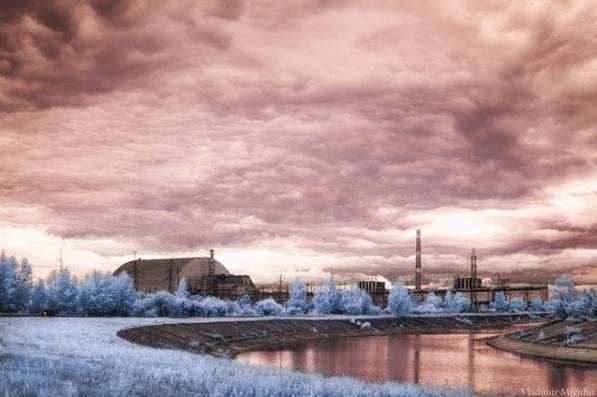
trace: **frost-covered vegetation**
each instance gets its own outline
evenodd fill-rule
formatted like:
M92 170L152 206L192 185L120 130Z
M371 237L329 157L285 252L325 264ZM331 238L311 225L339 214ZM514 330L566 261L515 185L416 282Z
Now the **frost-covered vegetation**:
M580 329L581 328L575 327L566 327L565 332L565 338L564 343L566 346L570 346L576 344L580 342L585 339L581 336Z
M595 298L596 292L594 288L589 289L581 294L576 291L573 280L568 277L559 277L555 281L552 291L552 298L544 302L538 298L533 298L529 308L521 298L513 298L508 301L506 300L503 292L496 293L494 300L489 307L492 312L520 312L529 310L535 312L539 312L544 311L553 313L554 317L558 319L562 319L570 317L577 320L593 319L597 317L597 301Z
M254 303L247 295L234 301L222 300L214 297L189 294L186 282L183 278L175 293L163 291L151 293L138 292L134 290L132 281L125 272L117 277L96 272L81 280L72 277L68 269L53 272L45 282L33 283L31 266L26 258L19 261L2 253L0 263L0 313L38 313L47 308L62 315L83 316L194 317L263 316L322 314L376 315L381 313L394 315L460 313L476 311L470 301L459 292L453 294L448 290L443 297L429 292L423 302L418 302L411 291L400 280L394 284L389 294L387 308L375 306L370 295L357 288L339 289L331 278L315 290L313 299L309 302L306 284L300 280L295 280L289 293L289 298L284 306L269 298ZM507 301L503 292L497 292L488 309L492 312L505 312L544 311L553 312L556 318L571 316L579 320L597 317L597 303L593 289L579 295L575 290L572 278L557 278L553 290L553 298L545 302L535 297L528 308L521 298L515 297Z
M289 370L244 365L235 361L190 353L185 351L144 347L130 343L116 336L117 331L124 328L173 322L206 321L211 319L125 318L54 318L32 317L0 317L0 396L170 396L175 397L198 396L419 396L474 395L470 390L455 390L437 389L393 382L371 383L348 377L326 377L316 374L300 373Z
M426 299L422 302L418 302L414 297L412 291L406 288L402 281L397 281L393 286L388 299L388 305L384 312L398 315L405 314L428 314L451 313L460 313L469 312L473 310L470 300L466 298L459 292L453 295L448 290L443 298L437 296L432 292L428 293Z

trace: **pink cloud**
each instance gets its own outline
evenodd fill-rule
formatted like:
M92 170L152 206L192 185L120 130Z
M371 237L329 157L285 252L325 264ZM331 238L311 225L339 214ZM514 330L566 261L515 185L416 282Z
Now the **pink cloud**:
M199 2L176 1L150 6L142 2L91 1L67 8L56 2L25 2L9 9L0 26L0 85L1 205L14 211L2 211L2 226L34 228L65 239L133 241L156 252L191 251L200 246L248 247L281 238L303 254L312 251L335 258L318 269L366 268L373 273L393 277L409 268L412 252L411 230L431 225L431 216L445 216L445 207L471 212L478 222L487 222L483 210L519 211L523 230L507 237L489 234L485 249L495 267L501 258L509 269L525 267L528 256L511 263L513 253L555 255L566 270L578 258L561 256L567 250L597 250L592 211L581 219L563 217L566 207L552 206L547 188L559 189L569 179L589 180L595 171L593 72L592 10L579 3L571 8L497 7L493 4L405 2ZM437 271L446 263L454 267L471 242L447 235L431 241L429 266ZM507 228L521 225L511 215L503 215ZM594 191L579 193L582 203L589 202ZM532 207L544 212L542 218L527 210ZM548 236L532 232L553 229ZM584 255L580 264L591 264Z

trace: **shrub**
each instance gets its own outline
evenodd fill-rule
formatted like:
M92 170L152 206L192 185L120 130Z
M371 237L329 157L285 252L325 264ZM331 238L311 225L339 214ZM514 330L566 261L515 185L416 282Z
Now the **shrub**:
M496 293L494 297L494 301L490 303L490 310L493 312L504 312L509 310L509 305L505 298L504 292L500 291Z
M545 311L545 309L543 301L539 298L535 297L537 298L533 298L531 302L531 308L530 306L531 311L536 312L540 312Z
M585 339L580 335L580 329L576 327L566 327L565 332L565 337L564 344L567 346L573 345L578 343Z
M256 303L255 306L255 310L259 316L278 316L282 315L283 311L284 311L282 306L278 304L275 300L271 298L267 298Z
M340 293L341 297L340 302L340 311L344 314L351 314L355 315L362 314L372 314L376 312L371 298L368 293L358 288L354 288L352 289L343 291Z
M414 312L420 314L431 314L440 313L442 310L441 306L442 304L442 299L434 294L434 292L428 292L426 297L424 301L413 309Z
M518 297L514 297L510 300L509 305L509 310L513 312L524 312L526 309L526 304L524 300L522 298Z
M461 313L468 312L472 311L473 307L471 301L467 298L460 292L456 292L456 293L452 299L450 305L445 307L449 313Z

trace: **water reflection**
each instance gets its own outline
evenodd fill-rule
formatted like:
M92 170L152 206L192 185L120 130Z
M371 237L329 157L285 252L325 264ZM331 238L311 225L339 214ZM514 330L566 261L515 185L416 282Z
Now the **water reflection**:
M241 354L236 358L240 362L282 367L331 375L348 375L371 381L395 380L432 386L471 387L476 391L489 391L522 394L524 389L560 390L565 389L582 391L587 390L597 393L597 372L595 368L579 368L523 359L516 355L494 349L486 345L481 339L496 334L502 334L501 330L479 332L444 334L373 336L365 338L346 338L309 341L283 350L250 352Z

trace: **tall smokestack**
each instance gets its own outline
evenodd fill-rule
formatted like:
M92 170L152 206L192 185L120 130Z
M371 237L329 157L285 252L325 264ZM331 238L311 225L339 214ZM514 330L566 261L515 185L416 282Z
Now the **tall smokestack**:
M471 258L471 302L476 308L477 304L477 268L477 258L476 253L474 248L472 249Z
M415 286L415 290L421 290L421 231L417 229L416 236L416 269Z

